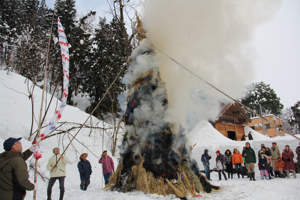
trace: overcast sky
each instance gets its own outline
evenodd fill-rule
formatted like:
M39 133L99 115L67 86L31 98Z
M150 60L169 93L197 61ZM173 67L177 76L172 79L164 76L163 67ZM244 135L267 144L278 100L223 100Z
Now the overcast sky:
M253 81L254 82L262 81L270 85L271 88L275 90L276 94L280 98L284 108L292 106L300 99L300 0L283 0L281 7L273 19L259 27L256 32L253 42L256 51L255 66L255 77ZM109 18L107 0L76 0L77 15L80 17L92 10L97 11L98 16L104 17L105 16ZM46 0L48 7L53 7L55 0Z

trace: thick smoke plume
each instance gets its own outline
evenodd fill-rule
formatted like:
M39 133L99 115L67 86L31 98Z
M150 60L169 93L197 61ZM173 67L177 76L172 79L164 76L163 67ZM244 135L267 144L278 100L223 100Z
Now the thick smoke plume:
M275 12L280 7L280 1L272 0L241 0L237 1L231 0L149 0L146 5L143 20L149 42L193 72L229 95L236 99L241 98L246 85L250 83L254 73L252 66L255 55L250 43L254 33L257 27L273 17ZM185 70L154 48L157 57L156 61L160 63L159 71L164 82L165 82L168 95L170 115L174 120L189 130L198 122L203 119L215 120L220 110L220 104L230 102L230 100L222 94L218 92Z

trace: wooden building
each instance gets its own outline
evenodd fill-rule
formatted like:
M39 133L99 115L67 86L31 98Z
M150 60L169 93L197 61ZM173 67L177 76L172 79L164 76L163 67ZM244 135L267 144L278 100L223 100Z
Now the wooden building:
M265 134L271 137L280 136L285 136L285 133L279 129L274 127L276 126L273 123L275 123L279 126L283 128L284 128L284 124L282 120L274 115L271 114L269 115L264 116L268 121L264 120ZM262 134L264 134L263 131L262 118L258 117L253 117L255 118L251 118L251 122L246 126L248 126L254 130ZM268 122L269 120L270 122ZM271 121L272 123L270 123Z
M214 128L224 135L224 136L229 138L233 140L241 141L243 136L245 133L244 129L245 125L251 122L251 120L239 104L234 103L230 103L232 104L225 105L220 113L218 120L216 120L213 124Z

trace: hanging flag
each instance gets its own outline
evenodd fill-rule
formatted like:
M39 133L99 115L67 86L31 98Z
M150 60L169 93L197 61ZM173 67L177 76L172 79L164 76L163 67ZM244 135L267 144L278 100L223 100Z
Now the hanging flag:
M67 40L64 30L59 18L58 17L57 23L58 21L58 34L59 42L61 50L61 54L63 69L63 93L60 105L56 111L55 114L50 121L47 126L33 144L37 144L50 134L56 127L58 122L61 117L63 111L66 106L67 99L68 95L69 77L69 49L68 51L69 46ZM35 145L34 152L34 158L38 159L42 157L42 153L39 149L38 145Z

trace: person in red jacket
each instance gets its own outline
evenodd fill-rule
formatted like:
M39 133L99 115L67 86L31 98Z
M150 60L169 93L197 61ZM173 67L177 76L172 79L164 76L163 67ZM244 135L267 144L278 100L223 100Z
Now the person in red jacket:
M290 178L290 170L292 170L294 175L294 178L296 178L295 165L293 160L294 156L294 154L292 150L291 152L289 145L286 145L284 151L282 153L282 159L284 162L284 170L288 171L287 172L287 178Z
M109 182L109 179L114 171L114 163L111 157L107 154L107 150L105 150L102 155L99 161L100 164L102 164L104 180L105 180L105 184L106 186Z

